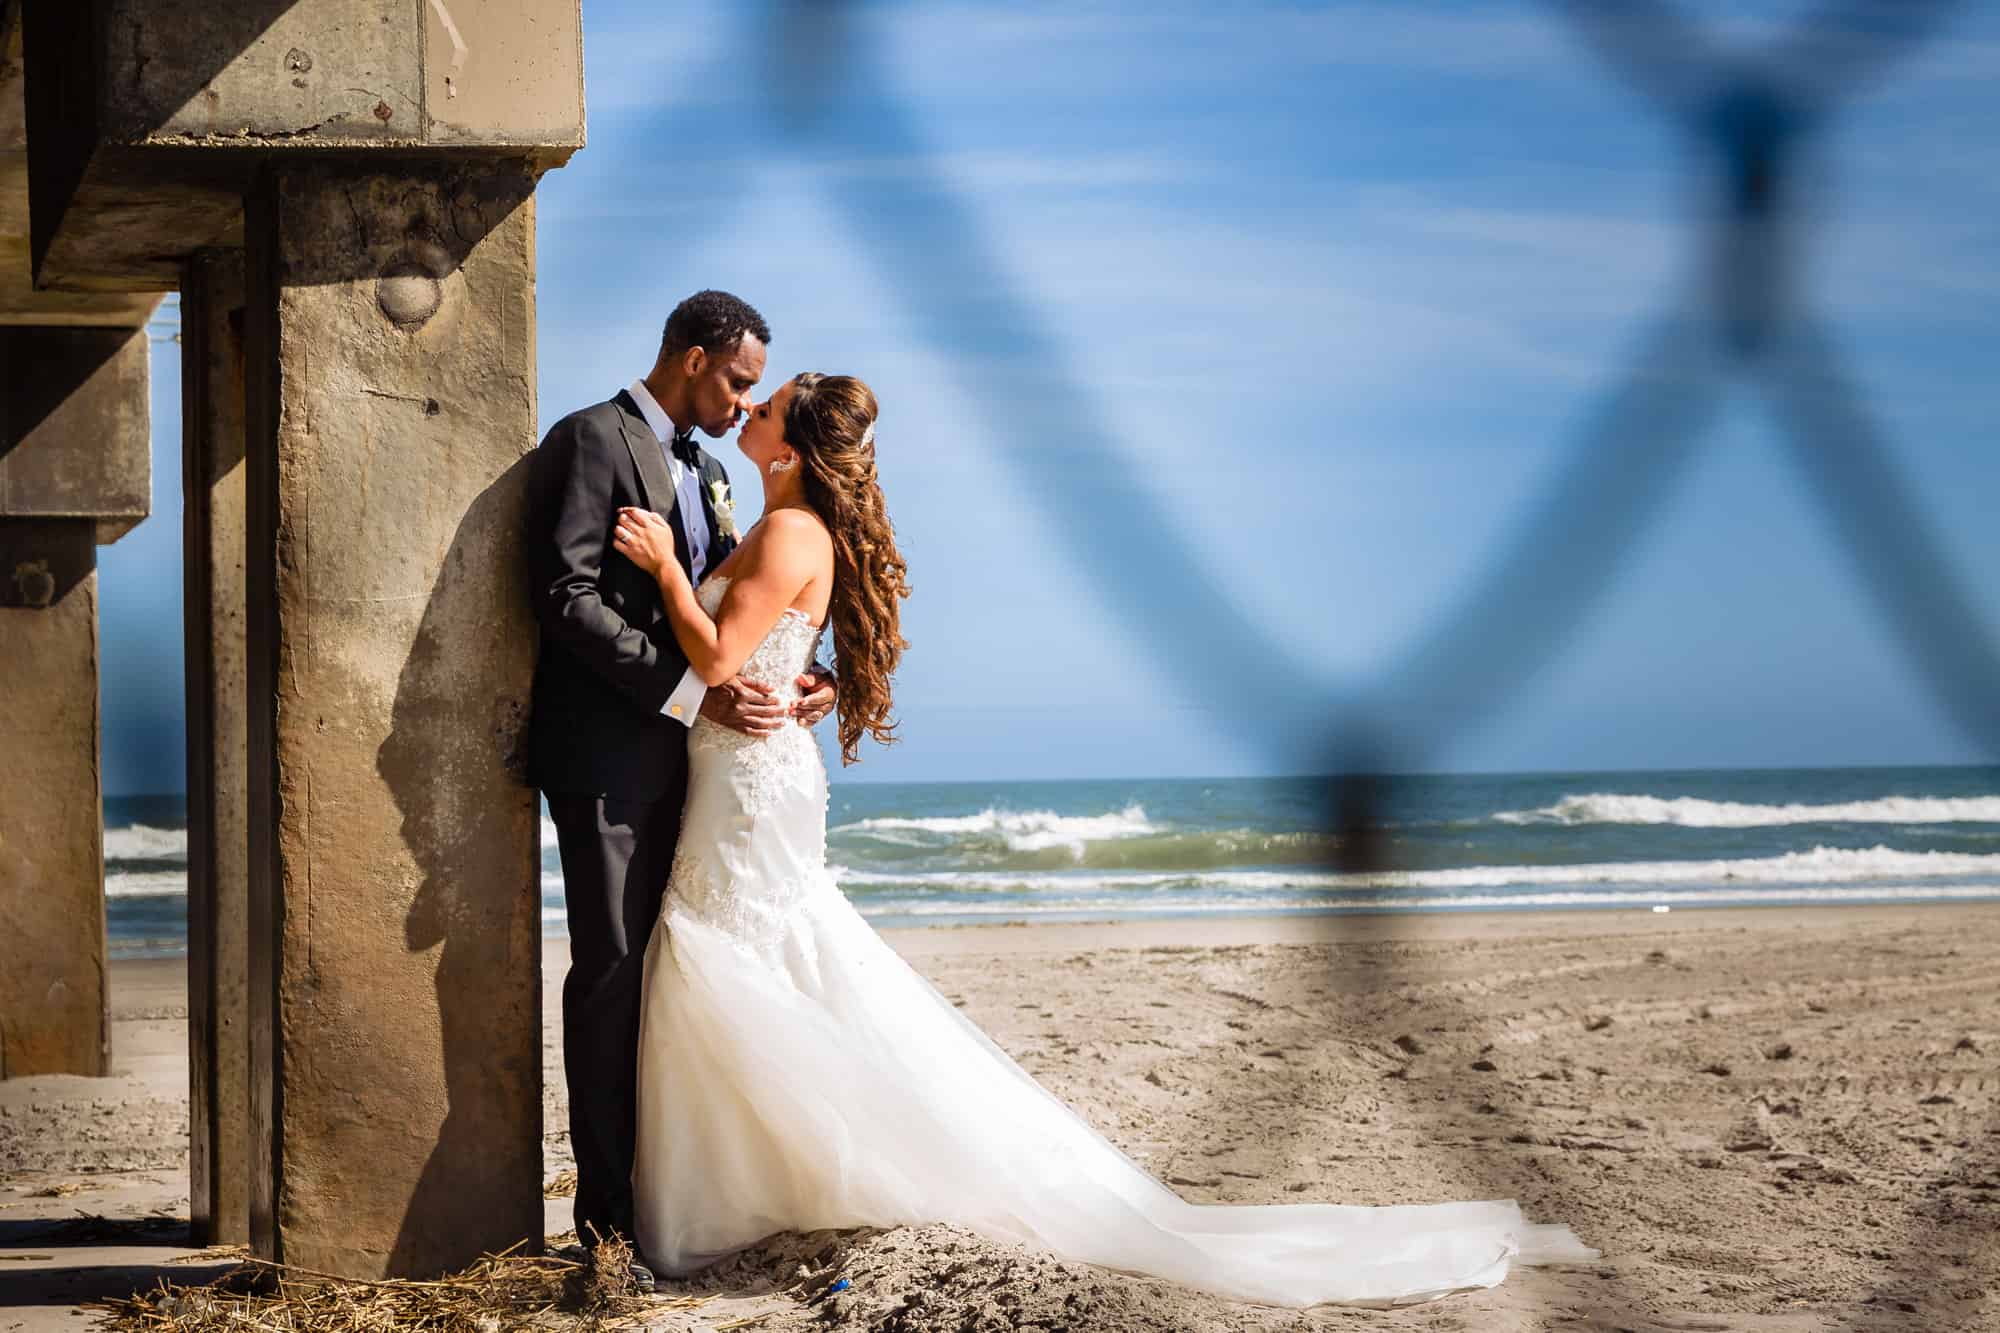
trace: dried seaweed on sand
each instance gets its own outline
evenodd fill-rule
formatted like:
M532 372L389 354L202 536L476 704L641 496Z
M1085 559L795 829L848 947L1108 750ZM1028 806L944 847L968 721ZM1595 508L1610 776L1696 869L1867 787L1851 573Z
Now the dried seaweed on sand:
M355 1280L253 1258L206 1284L184 1285L162 1281L152 1290L94 1304L102 1327L132 1333L384 1333L388 1330L420 1329L430 1333L495 1333L524 1326L576 1333L601 1333L639 1326L662 1311L697 1307L710 1297L648 1298L635 1292L629 1270L629 1250L615 1237L600 1247L597 1264L587 1266L567 1259L523 1254L518 1247L482 1258L463 1271L434 1280Z

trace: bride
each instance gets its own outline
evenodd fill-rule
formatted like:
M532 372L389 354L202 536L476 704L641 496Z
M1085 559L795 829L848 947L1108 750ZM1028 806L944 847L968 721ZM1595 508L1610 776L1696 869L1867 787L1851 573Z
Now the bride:
M1527 1224L1512 1200L1389 1206L1201 1206L1182 1201L1052 1096L882 942L841 894L825 863L826 775L812 733L798 726L761 741L702 721L691 732L689 796L665 905L647 950L638 1063L638 1143L633 1177L638 1248L659 1270L685 1273L779 1231L947 1223L1096 1265L1160 1277L1245 1301L1300 1307L1321 1303L1398 1304L1500 1283L1511 1264L1595 1259L1565 1226ZM809 664L825 624L834 626L841 753L852 764L864 731L890 741L890 678L903 649L898 604L909 588L876 478L873 393L857 378L802 373L751 412L738 443L764 479L764 516L698 590L688 584L666 522L645 510L620 510L615 548L656 577L678 642L703 680L794 681Z

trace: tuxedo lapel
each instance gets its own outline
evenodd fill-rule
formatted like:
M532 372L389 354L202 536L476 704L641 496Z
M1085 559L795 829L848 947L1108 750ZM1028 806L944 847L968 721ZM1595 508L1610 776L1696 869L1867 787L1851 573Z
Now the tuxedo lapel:
M666 462L665 453L627 392L621 391L616 400L620 408L620 426L626 446L635 466L647 507L664 516L675 535L676 557L684 570L691 566L690 547L678 509L678 498Z
M647 506L663 515L670 516L677 499L662 449L627 393L621 391L618 397L621 431L638 475Z
M720 530L714 504L714 496L717 483L727 486L726 474L720 463L703 450L701 454L700 485L700 499L709 536L709 544L706 568L712 570L719 566L735 548L737 541L735 537L724 535Z

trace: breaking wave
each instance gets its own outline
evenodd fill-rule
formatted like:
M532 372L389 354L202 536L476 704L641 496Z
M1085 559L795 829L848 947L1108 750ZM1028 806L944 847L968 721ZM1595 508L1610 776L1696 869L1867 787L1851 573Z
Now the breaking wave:
M835 866L835 877L849 894L916 889L957 893L1058 891L1068 893L1196 887L1253 892L1295 890L1438 890L1589 885L1755 884L1796 886L1873 880L1883 882L1988 876L2000 881L2000 855L1902 851L1880 846L1859 850L1822 847L1765 858L1603 863L1501 865L1353 873L1252 870L1191 875L1168 872L1109 874L1024 875L981 871L953 871L900 874Z
M1578 825L1594 824L1671 825L1700 828L1741 828L1825 823L1939 824L1972 822L2000 824L2000 797L1892 797L1833 804L1763 804L1605 793L1566 796L1553 805L1531 810L1501 811L1492 817L1497 822L1520 825L1543 824Z

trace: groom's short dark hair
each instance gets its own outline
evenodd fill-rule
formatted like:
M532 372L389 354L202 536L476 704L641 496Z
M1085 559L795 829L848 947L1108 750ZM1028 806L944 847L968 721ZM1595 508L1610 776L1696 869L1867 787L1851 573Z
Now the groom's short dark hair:
M663 332L662 352L670 357L697 345L713 355L733 351L747 333L767 345L772 341L770 331L763 317L748 303L730 293L708 289L698 292L682 301L669 316Z

